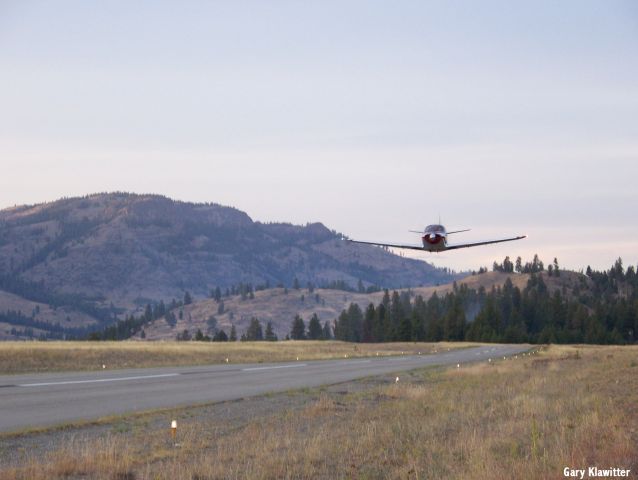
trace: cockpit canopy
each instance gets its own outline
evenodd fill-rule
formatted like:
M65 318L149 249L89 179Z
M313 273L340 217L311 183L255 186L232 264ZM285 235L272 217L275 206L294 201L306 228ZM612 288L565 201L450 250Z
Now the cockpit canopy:
M425 229L425 233L443 233L443 235L446 231L444 226L442 225L435 224L433 225L428 225Z

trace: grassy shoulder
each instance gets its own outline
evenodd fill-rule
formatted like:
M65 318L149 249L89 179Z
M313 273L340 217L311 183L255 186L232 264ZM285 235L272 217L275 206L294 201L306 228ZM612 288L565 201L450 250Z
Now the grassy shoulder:
M0 374L8 374L90 370L113 369L157 367L168 366L187 366L226 363L226 359L232 363L254 363L302 360L314 360L350 357L363 357L379 355L394 355L422 353L431 353L445 349L462 348L473 344L467 343L405 343L355 344L337 341L289 341L267 342L147 342L123 341L119 342L0 342Z
M112 431L89 441L72 435L44 455L26 456L22 464L0 470L3 479L32 479L77 477L146 479L279 478L466 478L481 479L520 478L563 478L563 468L612 467L631 469L634 477L638 468L635 446L638 440L638 347L552 346L534 355L443 369L423 369L401 374L397 384L392 376L378 377L336 386L287 394L298 402L251 417L253 404L237 409L246 414L229 418L219 414L231 405L174 411L169 415L179 417L178 447L173 446L166 423L134 422L114 426ZM260 403L284 404L285 394L263 397Z

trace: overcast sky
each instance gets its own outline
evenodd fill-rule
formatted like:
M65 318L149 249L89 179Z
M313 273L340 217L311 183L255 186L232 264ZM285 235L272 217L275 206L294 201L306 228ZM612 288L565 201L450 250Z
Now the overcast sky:
M101 191L155 192L181 200L213 202L235 206L259 221L320 222L355 239L418 243L418 236L407 232L441 220L449 229L472 228L472 232L451 237L449 243L528 233L524 241L439 254L417 254L419 258L456 269L478 268L506 255L529 257L537 251L547 263L556 255L563 266L607 268L618 256L635 265L638 260L638 3L634 1L562 1L498 2L356 1L48 2L0 0L0 208Z

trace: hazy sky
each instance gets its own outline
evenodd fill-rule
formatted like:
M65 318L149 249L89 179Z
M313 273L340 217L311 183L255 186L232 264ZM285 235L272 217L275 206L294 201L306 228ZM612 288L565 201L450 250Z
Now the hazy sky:
M218 202L245 210L255 221L319 222L357 239L417 243L418 237L406 231L442 220L450 229L473 227L452 240L477 240L526 232L531 237L520 242L417 257L457 269L476 268L508 255L529 257L536 251L548 262L556 255L565 267L608 267L618 255L634 265L638 259L638 3L634 1L569 1L491 2L363 1L41 2L0 0L0 208L95 192L118 190L161 193L181 200Z

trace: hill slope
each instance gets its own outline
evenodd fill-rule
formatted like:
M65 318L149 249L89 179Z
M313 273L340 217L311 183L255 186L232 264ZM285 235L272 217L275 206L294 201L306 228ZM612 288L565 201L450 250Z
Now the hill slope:
M378 248L345 242L340 235L319 223L303 226L254 222L247 214L236 209L213 204L198 204L179 202L161 196L112 193L66 199L44 204L11 208L0 211L0 290L22 296L24 301L37 301L59 307L70 306L88 316L84 324L99 321L106 324L117 314L135 311L145 303L182 297L185 290L200 298L207 296L212 288L244 283L292 286L295 277L304 287L309 281L318 286L340 281L355 287L360 279L364 286L377 285L389 288L436 284L450 281L454 276L425 262L400 257ZM4 302L5 295L0 295L0 312L10 309L17 299Z
M282 339L289 333L293 318L298 314L307 322L312 315L316 313L322 323L327 321L331 324L350 303L357 303L363 311L370 302L377 306L382 300L384 292L366 293L358 293L327 289L316 289L311 292L307 289L289 289L277 288L254 292L254 299L243 298L239 295L223 298L223 310L214 299L204 299L175 309L176 325L170 325L164 317L144 326L145 338L151 340L174 340L177 334L187 330L193 334L199 329L204 333L212 334L215 328L229 332L233 323L239 335L247 330L252 317L258 318L264 326L270 321L276 334ZM500 287L509 279L515 287L523 289L530 278L529 274L490 272L480 275L471 275L455 283L459 287L464 285L471 289L478 289L482 287L488 292L493 288ZM584 276L578 273L564 271L561 277L549 277L544 273L540 274L545 280L550 290L564 290L568 295ZM412 296L420 295L427 300L435 292L441 297L455 289L453 282L437 286L410 288ZM213 324L207 322L212 316L215 320Z

